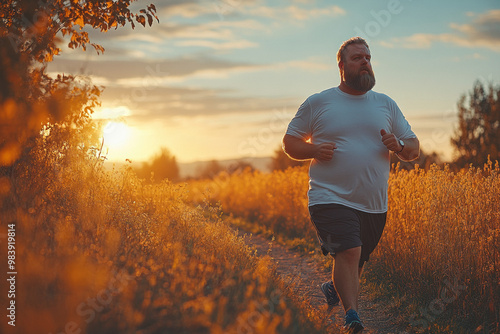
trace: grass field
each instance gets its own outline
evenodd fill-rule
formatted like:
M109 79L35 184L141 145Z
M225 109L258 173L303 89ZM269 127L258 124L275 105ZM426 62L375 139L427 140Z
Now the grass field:
M130 168L106 173L100 166L100 162L85 157L50 155L41 144L11 168L1 169L2 197L1 233L7 235L8 225L14 224L16 247L15 269L17 274L15 285L16 327L7 324L4 301L0 333L284 333L320 333L319 321L309 307L290 293L290 288L277 277L269 258L257 258L232 229L222 222L219 208L205 205L196 208L186 203L186 189L181 185L173 185L166 181L160 184L148 185L136 178ZM4 278L0 283L2 293L8 291L8 283ZM2 260L7 258L6 247L1 247Z
M78 153L51 151L40 142L13 167L0 169L0 194L2 198L1 233L5 239L9 225L15 230L16 269L15 296L16 310L16 333L164 333L318 333L322 331L320 317L278 277L268 257L257 258L225 221L223 214L231 214L234 222L248 229L266 233L298 249L309 252L317 248L315 236L307 212L307 169L302 167L269 173L245 171L231 175L222 173L216 179L179 184L168 183L150 184L137 178L130 167L108 172L103 169L100 161ZM381 304L397 316L399 328L412 332L447 333L493 333L499 330L500 280L500 183L499 166L490 164L481 169L473 168L456 173L434 166L430 170L392 171L389 182L389 209L386 231L367 269L365 280ZM0 325L1 333L11 333L13 328L4 320ZM1 280L0 291L8 291L10 282ZM2 247L0 255L7 259L6 247Z
M389 183L389 211L385 233L369 264L366 279L378 296L384 300L383 304L397 315L401 326L412 332L447 333L492 333L500 331L499 323L500 291L500 169L498 165L490 164L481 169L472 168L455 173L448 169L434 166L428 171L417 169L410 171L396 169L391 172ZM256 227L248 228L270 232L287 243L309 251L316 247L316 238L308 216L306 191L308 187L307 168L296 167L285 171L277 171L270 174L247 171L237 174L221 174L213 180L199 181L190 184L190 200L197 202L208 199L214 203L219 202L225 212L252 221Z

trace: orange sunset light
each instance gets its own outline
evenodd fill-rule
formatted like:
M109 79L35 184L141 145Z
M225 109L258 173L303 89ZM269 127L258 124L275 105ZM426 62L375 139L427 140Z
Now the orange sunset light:
M128 143L131 136L131 128L123 122L109 121L103 129L104 145L110 149L119 148L123 147Z

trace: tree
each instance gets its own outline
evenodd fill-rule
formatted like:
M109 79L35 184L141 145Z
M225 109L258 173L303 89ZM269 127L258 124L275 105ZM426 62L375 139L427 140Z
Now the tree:
M211 160L211 161L204 165L199 167L197 170L197 178L202 179L211 179L218 175L221 172L225 170L225 168L216 160Z
M178 180L179 176L179 169L176 160L175 156L173 156L167 148L162 147L160 153L156 155L152 158L150 163L146 162L142 164L144 165L137 171L137 175L141 178L150 179L155 182L159 182L165 179L172 181Z
M462 95L457 104L459 122L454 134L450 140L455 149L456 157L455 164L461 167L471 164L481 166L488 161L488 155L492 161L500 159L500 87L495 87L490 83L486 89L478 80L468 96Z
M5 0L0 3L0 166L11 166L20 156L30 139L41 135L45 136L74 137L67 134L84 127L90 129L96 125L90 125L90 115L98 104L99 89L87 83L78 83L73 76L60 76L51 79L45 72L45 65L62 51L56 45L63 37L70 37L68 47L85 49L89 43L99 52L105 51L103 47L90 41L87 32L81 29L86 26L106 32L110 29L137 22L145 26L147 21L150 26L156 17L154 4L149 6L138 14L131 13L128 8L133 0L109 1L97 0L74 1L62 0ZM90 150L89 144L84 144L82 150ZM68 147L67 141L61 141L62 146Z
M237 161L231 164L226 168L226 172L229 174L240 173L246 171L255 171L255 170L254 166L250 163L246 161L240 160Z
M134 21L146 26L146 20L150 27L154 18L159 22L155 14L156 10L155 6L151 4L145 9L141 9L139 14L131 13L128 7L136 0L89 0L79 1L57 0L4 0L0 6L0 36L6 36L15 50L20 54L28 55L33 59L39 62L47 62L52 60L53 56L58 54L62 51L56 45L59 33L63 36L70 36L69 48L80 48L86 49L87 44L91 45L98 51L104 52L103 46L90 42L87 32L81 29L87 25L104 33L112 28L124 26L128 23L135 29Z

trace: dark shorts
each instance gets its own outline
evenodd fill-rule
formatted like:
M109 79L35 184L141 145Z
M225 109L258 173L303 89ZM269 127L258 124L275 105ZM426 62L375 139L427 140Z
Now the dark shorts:
M369 260L369 257L377 245L382 235L385 226L387 213L383 213L377 214L364 212L338 204L317 204L309 207L311 220L316 229L319 241L324 255L331 254L332 256L344 250L361 246L361 256L359 266L362 267L364 263Z

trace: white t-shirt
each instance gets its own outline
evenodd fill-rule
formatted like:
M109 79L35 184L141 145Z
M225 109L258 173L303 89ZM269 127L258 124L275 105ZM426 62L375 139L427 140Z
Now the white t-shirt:
M312 159L309 174L310 178L308 196L310 205L334 203L344 205L362 211L372 213L382 213L387 211L387 193L390 164L389 150L382 144L380 130L383 129L401 139L416 138L410 126L395 102L386 95L370 91L362 95L352 95L342 92L337 86L309 97L300 107L289 125L286 133L295 137L306 139L310 138L313 144L332 142L336 144L332 160L324 162Z

